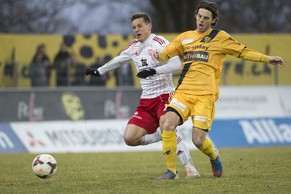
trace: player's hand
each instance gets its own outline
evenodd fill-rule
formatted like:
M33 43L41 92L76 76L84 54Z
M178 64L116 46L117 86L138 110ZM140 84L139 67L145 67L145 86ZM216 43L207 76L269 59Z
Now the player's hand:
M148 69L146 69L139 72L137 75L138 78L146 78L155 74L156 74L156 70L152 68Z
M86 70L85 74L88 75L93 75L99 77L101 76L98 70L96 69L89 68L87 69Z
M285 66L284 62L282 58L278 56L270 56L269 59L270 64L272 64L276 66L280 67L280 68Z

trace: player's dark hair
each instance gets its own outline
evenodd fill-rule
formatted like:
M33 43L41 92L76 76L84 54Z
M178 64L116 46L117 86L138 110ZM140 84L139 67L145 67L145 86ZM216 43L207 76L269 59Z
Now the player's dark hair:
M145 13L141 12L136 12L138 13L134 13L131 17L131 22L137 19L142 18L143 18L146 24L151 23L151 19L149 15Z
M196 9L195 14L197 14L200 8L201 8L209 10L212 14L213 19L215 19L215 22L211 24L213 26L217 24L218 20L218 6L215 2L205 1L201 1L198 5Z

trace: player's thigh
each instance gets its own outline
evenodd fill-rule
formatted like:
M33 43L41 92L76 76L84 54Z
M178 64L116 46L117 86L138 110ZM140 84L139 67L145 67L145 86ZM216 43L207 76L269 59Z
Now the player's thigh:
M199 128L206 131L210 130L214 117L215 111L215 99L216 99L215 95L205 95L201 96L196 96L195 99L194 113L192 116L192 120L194 124L194 127Z
M130 141L131 142L135 141L139 139L148 133L145 129L134 124L128 124L126 127L125 131L124 132L124 138L126 141Z
M163 130L168 131L174 131L176 128L180 123L180 117L177 115L178 114L172 111L168 111L163 117L163 122L161 126L162 129L163 127Z

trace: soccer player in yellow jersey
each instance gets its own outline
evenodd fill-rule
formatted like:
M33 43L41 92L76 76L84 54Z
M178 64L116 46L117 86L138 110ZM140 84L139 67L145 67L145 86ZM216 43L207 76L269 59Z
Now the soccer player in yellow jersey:
M268 56L254 50L248 48L244 45L239 43L223 30L211 29L218 22L218 8L216 3L207 1L201 1L195 12L197 29L193 31L187 31L177 36L162 52L152 51L150 55L160 61L165 61L174 56L180 56L183 60L183 65L178 85L172 98L170 103L167 107L167 112L162 119L163 134L162 134L164 158L168 169L163 175L157 178L163 180L174 179L176 175L176 147L175 128L179 125L183 124L190 116L193 123L192 140L195 146L206 155L209 157L212 167L212 172L215 177L220 177L222 174L222 165L219 153L214 147L210 139L206 136L211 127L214 118L215 110L215 102L218 98L219 90L218 85L221 71L226 55L230 55L247 60L269 63L279 67L283 67L284 63L282 58L277 56ZM144 77L152 75L156 72L154 70L141 73Z

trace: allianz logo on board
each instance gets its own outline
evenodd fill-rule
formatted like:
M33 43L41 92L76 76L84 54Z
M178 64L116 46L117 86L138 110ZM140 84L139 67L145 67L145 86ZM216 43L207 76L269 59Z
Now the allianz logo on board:
M251 144L258 143L262 144L283 143L291 143L291 125L286 123L278 124L275 123L274 120L270 119L260 119L256 120L243 120L239 121L239 123L242 128L244 134L248 143Z

